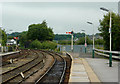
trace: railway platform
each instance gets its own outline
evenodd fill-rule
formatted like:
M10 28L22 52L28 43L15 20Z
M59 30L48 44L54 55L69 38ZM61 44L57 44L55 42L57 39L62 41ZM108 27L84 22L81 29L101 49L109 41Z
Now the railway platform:
M88 84L91 83L102 84L100 83L105 84L118 84L118 63L120 62L116 61L113 61L113 67L109 67L108 64L108 59L99 57L93 58L92 59L92 55L87 53L88 54L78 53L73 53L69 52L69 53L72 57L73 60L72 63L70 77L69 82L70 84L74 83L73 84L76 82L81 84L83 83L87 84L86 83Z
M79 82L77 83L82 83L85 82L83 83L96 82L100 82L99 78L98 78L92 69L84 58L80 58L75 56L75 54L71 53L70 53L72 57L73 62L72 60L71 72L69 82L70 84L72 83Z
M15 52L10 52L4 53L0 53L0 56L3 56L13 54L20 52L21 51L13 51Z

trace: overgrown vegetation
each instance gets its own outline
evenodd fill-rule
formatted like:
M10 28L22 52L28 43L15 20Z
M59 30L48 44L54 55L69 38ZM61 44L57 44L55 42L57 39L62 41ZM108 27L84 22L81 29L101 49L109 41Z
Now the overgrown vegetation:
M55 50L57 47L57 43L55 43L50 41L40 42L39 40L35 40L31 43L30 44L30 48L33 49L50 49Z

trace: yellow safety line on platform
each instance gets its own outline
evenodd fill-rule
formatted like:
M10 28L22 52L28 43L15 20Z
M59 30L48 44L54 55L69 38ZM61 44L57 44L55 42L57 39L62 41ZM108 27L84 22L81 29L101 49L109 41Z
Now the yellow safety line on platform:
M100 80L99 79L90 66L86 60L82 58L82 61L84 65L86 71L91 82L99 82L100 84Z
M81 61L83 66L84 66L85 70L86 74L87 73L90 83L94 83L101 84L100 82L101 82L97 76L92 69L88 63L84 58L78 58L79 62ZM72 72L73 68L74 62L75 61L72 55L68 54L71 56L72 59L71 68L70 72L71 70L70 75L69 84L72 84L70 82L72 81L71 76L72 78L72 74L73 70ZM86 80L85 82L87 82ZM81 64L81 63L80 62L80 64Z

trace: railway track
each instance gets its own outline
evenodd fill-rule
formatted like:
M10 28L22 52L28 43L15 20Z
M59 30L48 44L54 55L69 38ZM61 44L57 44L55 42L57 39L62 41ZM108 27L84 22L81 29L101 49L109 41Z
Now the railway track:
M33 82L36 84L49 83L53 83L62 84L60 83L64 82L65 75L67 66L66 59L64 59L61 55L54 52L47 51L31 50L33 51L29 51L33 54L28 53L30 54L28 55L33 55L36 57L32 60L24 64L13 69L1 74L0 77L1 75L3 79L2 80L2 84L8 84L12 83L17 84L23 83L22 84L26 82L24 81L34 74L38 72L43 68L45 64L44 65L45 59L47 54L50 54L47 56L52 56L54 59L54 63L53 61L52 66L49 66L49 67L46 72L45 72L41 75L40 76L37 80L36 78L36 81ZM42 59L41 57L42 55Z
M19 52L14 54L15 53L8 55L2 56L2 62L1 67L4 66L11 64L10 63L10 59L15 59L20 60L18 59L27 58L25 57L29 56L30 53L29 50L21 50L23 51L20 50Z
M50 53L49 51L49 54L53 56L55 60L53 64L43 76L38 79L35 83L36 84L43 84L46 83L44 84L49 83L53 84L51 83L60 84L64 81L64 77L66 68L66 61L59 55L55 53Z
M41 53L34 52L34 54L33 52L34 56L36 56L34 59L23 65L15 68L11 70L4 73L2 73L2 75L0 75L1 76L2 76L3 80L2 78L2 84L9 84L10 82L15 83L20 83L30 76L31 75L35 73L36 71L37 73L38 67L39 69L43 67L42 64L43 66L43 59L42 59L38 56L41 56L39 54ZM44 56L43 52L41 55L43 55L43 58ZM40 65L42 67L39 67ZM35 69L37 70L34 70Z

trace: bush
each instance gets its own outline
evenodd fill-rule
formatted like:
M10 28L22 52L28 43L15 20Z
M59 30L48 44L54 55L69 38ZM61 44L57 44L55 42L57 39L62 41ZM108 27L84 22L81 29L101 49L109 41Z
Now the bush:
M71 41L69 40L60 40L58 43L62 45L70 45L71 43Z
M103 47L99 45L95 45L95 48L98 49L104 50L104 47Z
M41 49L42 47L42 45L40 41L36 40L35 40L31 43L30 44L30 48L35 49Z
M12 46L8 46L8 52L10 52L14 50Z
M84 45L85 43L85 37L83 37L79 38L79 40L75 43L78 45ZM92 44L92 40L90 40L87 36L86 39L87 45L91 45Z
M52 49L53 50L57 48L57 43L55 43L50 41L46 41L42 43L42 49Z
M95 44L98 45L104 45L104 40L102 39L95 39Z
M31 43L30 44L30 48L35 49L50 49L55 50L57 47L57 43L49 41L45 41L41 43L40 41L36 40L35 40Z

